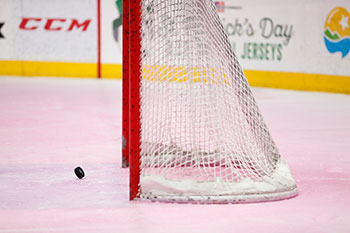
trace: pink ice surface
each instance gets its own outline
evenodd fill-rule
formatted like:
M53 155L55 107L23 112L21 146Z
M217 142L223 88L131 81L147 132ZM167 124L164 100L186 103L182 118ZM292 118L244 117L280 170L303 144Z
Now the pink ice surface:
M170 204L128 200L128 169L121 169L121 82L117 80L0 77L0 232L97 232L117 232L170 233L174 232L207 233L243 232L248 233L300 233L341 233L350 232L350 95L254 88L253 91L269 129L284 159L288 162L299 188L299 195L292 199L265 203L214 205ZM80 180L74 176L73 169L80 165L85 171L86 177Z

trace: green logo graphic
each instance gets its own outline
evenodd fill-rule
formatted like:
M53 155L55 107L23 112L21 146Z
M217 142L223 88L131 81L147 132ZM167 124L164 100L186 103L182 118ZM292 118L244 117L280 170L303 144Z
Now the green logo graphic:
M4 23L2 22L0 22L0 37L1 39L5 38L1 32L1 28L3 27Z
M118 42L119 34L118 32L120 27L122 24L122 0L117 0L116 3L117 8L119 12L119 17L113 21L113 32L115 41Z

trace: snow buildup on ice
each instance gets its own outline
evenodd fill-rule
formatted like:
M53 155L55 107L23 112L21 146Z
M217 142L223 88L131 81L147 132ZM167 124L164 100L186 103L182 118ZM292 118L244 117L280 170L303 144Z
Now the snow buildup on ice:
M281 193L287 197L297 194L297 190L295 182L291 175L289 168L285 161L281 159L276 168L274 174L270 177L263 177L258 181L246 178L238 182L226 182L220 178L216 178L215 182L201 182L189 179L177 180L170 180L158 175L149 175L141 176L141 180L140 180L142 196L154 196L152 197L161 196L172 196L170 197L179 196L181 197L186 196L236 196L241 199L245 195L255 195L262 196L259 198L255 197L254 199L260 199L266 197L266 199L275 199L270 197L275 197Z

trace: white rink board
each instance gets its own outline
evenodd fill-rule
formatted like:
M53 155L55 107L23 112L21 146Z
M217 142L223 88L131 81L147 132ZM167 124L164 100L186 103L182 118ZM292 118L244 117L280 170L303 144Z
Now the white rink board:
M350 53L342 59L341 53L329 53L325 45L324 38L324 27L328 14L336 7L342 6L350 13L350 1L345 0L331 1L303 0L289 1L267 0L263 1L251 0L240 0L232 1L226 0L216 4L225 3L224 11L219 13L224 24L225 30L229 33L229 38L234 47L241 64L245 69L254 70L276 71L338 75L350 76ZM247 56L246 49L249 42L250 44L250 49L254 50L254 43L267 45L268 55L266 56L266 51L263 56L259 47L257 50L258 58L254 57L254 52L250 51L250 60ZM282 28L282 36L278 32ZM278 30L275 36L274 29Z
M6 21L2 32L6 38L0 42L0 48L1 52L0 59L9 60L49 61L68 62L97 62L97 0L76 0L72 1L68 0L2 0L1 13L6 12L6 19L4 20L2 15L1 21ZM79 24L87 23L86 28L84 26L72 25L73 21Z
M13 1L11 0L3 0L1 1L0 14L0 23L4 23L1 29L1 34L2 34L4 38L0 39L0 60L4 59L5 60L13 57L14 51L14 45L13 40L15 33L15 31L13 27L10 23L13 18L13 13L11 9L12 9Z
M324 28L326 19L331 10L339 6L343 7L350 13L350 1L346 0L333 1L329 0L320 1L312 0L297 0L292 2L273 0L260 1L256 0L218 1L226 7L219 14L222 19L230 40L234 46L241 65L247 70L272 71L350 76L350 53L343 58L339 52L331 53L327 50L324 40ZM0 38L0 60L97 63L98 48L97 21L97 0L2 0L0 10L0 23L4 23L1 32L5 38ZM117 0L101 0L101 64L122 64L122 26L119 25L116 36L112 22L120 17L120 10L117 6ZM257 54L261 55L260 49L265 50L262 58L254 58L248 59L243 50L248 44L253 51L255 45L258 45ZM278 37L273 35L267 36L271 22L276 27L280 27L287 36ZM30 20L25 27L36 27L35 30L24 30L20 28L23 18L39 18L40 21ZM91 20L86 29L75 27L71 30L72 20L82 23ZM64 19L64 22L56 21L52 23L51 28L61 28L57 30L45 30L48 19ZM267 17L265 35L263 35L262 23ZM237 27L242 27L242 33L237 33Z

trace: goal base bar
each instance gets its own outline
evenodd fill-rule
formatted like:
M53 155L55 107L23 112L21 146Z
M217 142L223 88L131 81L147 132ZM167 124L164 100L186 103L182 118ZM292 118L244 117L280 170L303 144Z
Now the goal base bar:
M282 192L276 193L253 194L247 195L246 194L242 195L238 195L230 196L232 195L212 196L185 196L187 197L179 196L164 196L156 195L158 196L146 195L148 196L141 195L139 199L145 200L149 200L154 202L175 203L182 203L205 204L227 204L231 203L232 204L249 203L266 202L283 200L287 199L292 198L299 194L296 186L294 189Z

